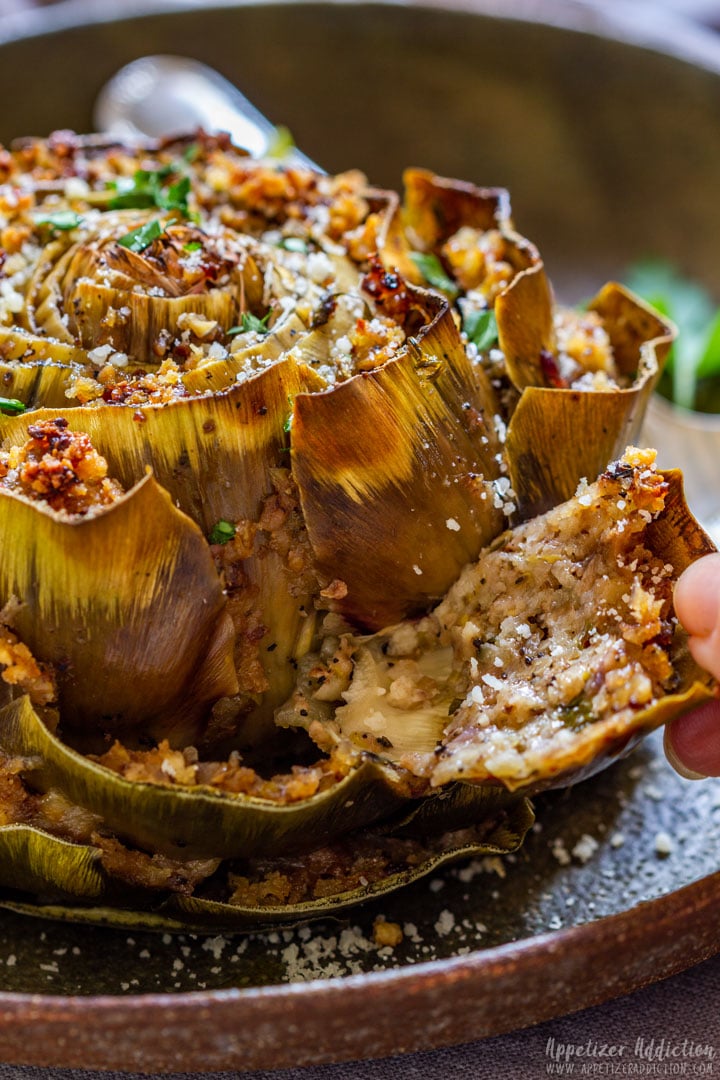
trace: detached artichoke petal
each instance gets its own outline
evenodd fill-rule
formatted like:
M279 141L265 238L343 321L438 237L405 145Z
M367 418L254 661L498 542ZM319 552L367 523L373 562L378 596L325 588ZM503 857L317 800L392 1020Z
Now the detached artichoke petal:
M0 569L0 595L4 604L16 596L23 599L13 616L13 628L37 658L56 667L63 723L68 729L136 735L140 731L179 740L183 746L192 740L210 703L237 688L232 659L234 631L225 610L225 598L207 543L195 524L179 511L150 474L116 502L88 517L64 519L8 490L0 490L0 536L4 555Z
M340 746L372 746L377 756L426 780L429 788L442 791L453 782L504 786L508 791L530 794L555 786L565 786L595 772L670 718L718 695L717 683L691 659L684 631L671 618L672 584L693 560L715 549L686 506L678 473L656 473L651 452L628 448L624 457L574 499L506 533L464 569L435 611L420 622L404 622L366 639L343 636L335 656L353 656L351 681L336 691L334 712L324 688L324 667L305 662L306 681L282 715L287 724L311 721Z

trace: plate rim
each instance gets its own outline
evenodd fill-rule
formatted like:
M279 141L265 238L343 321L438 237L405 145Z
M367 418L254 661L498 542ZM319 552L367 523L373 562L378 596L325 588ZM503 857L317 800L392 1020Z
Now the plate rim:
M238 1071L286 1068L383 1057L444 1047L509 1033L609 1001L680 972L720 952L720 924L715 917L720 893L720 869L680 888L599 919L456 956L374 972L259 987L117 995L60 995L0 991L0 1059L17 1065L111 1069L144 1073ZM606 957L609 944L617 967L610 980L577 978ZM553 979L537 978L550 961L554 964ZM373 1044L368 1044L368 1025L374 1024ZM391 1013L399 1019L394 1028L387 1020ZM412 1022L401 1023L402 1014L412 1015ZM343 1018L354 1021L338 1029Z

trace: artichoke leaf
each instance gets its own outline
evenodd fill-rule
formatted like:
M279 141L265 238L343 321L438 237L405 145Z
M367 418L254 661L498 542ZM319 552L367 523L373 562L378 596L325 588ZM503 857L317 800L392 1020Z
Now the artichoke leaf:
M28 824L16 823L0 826L0 886L35 895L92 899L102 897L106 890L106 880L99 861L100 851L91 845L72 843L54 836Z
M303 321L294 313L283 319L258 341L249 346L232 352L226 358L210 362L183 374L182 382L190 394L200 394L210 390L216 393L227 389L239 381L240 375L250 367L260 370L280 360L284 354L294 347L307 330ZM318 379L318 390L323 385Z
M182 859L232 857L274 853L322 843L400 808L409 796L396 771L367 758L330 787L295 803L282 804L244 794L236 795L202 786L184 788L128 780L64 744L43 721L25 696L0 710L0 745L8 754L38 759L21 772L28 785L41 791L59 790L73 803L97 814L118 836L144 849Z
M229 930L261 929L265 926L290 925L340 914L352 907L377 899L415 882L448 865L465 858L509 854L519 849L534 821L534 815L529 801L520 799L512 803L506 810L451 830L424 834L412 847L411 858L402 866L402 855L393 857L393 840L403 841L404 833L382 828L356 838L350 835L342 844L352 852L354 840L358 842L360 849L388 859L388 867L377 879L334 893L325 893L327 882L319 896L289 904L253 906L208 900L198 896L171 896L164 909L175 918L186 918L192 927L200 929L218 925Z
M582 477L592 480L634 440L641 427L644 414L673 338L672 328L621 286L608 283L588 307L603 317L620 374L633 382L626 387L606 390L552 388L540 385L537 377L533 386L526 383L508 426L506 444L510 473L523 518L530 518L571 497ZM509 327L527 316L528 306L519 304L525 284L538 275L523 275L496 303L502 345L507 348ZM522 355L538 357L547 342L539 331L534 342ZM532 316L526 326L533 327Z
M159 904L150 897L147 909L84 905L32 903L0 895L0 907L24 914L64 921L139 930L217 932L256 932L281 926L290 927L318 919L343 917L349 909L387 895L462 859L513 853L520 847L534 820L532 809L527 800L518 800L502 812L464 827L437 833L426 833L421 841L406 848L411 857L404 862L401 832L396 833L400 844L394 848L390 845L396 834L391 830L376 830L368 834L347 838L342 846L352 854L354 844L358 845L357 850L386 860L385 870L372 881L327 894L327 878L320 895L290 903L268 902L262 905L214 900L197 895L188 896L174 895ZM266 871L272 871L272 860L263 860Z
M232 662L233 628L225 610L225 598L207 543L195 524L177 509L152 475L147 475L134 488L95 515L66 519L10 490L0 490L0 536L4 554L0 571L0 594L3 603L18 598L11 625L34 655L56 669L63 724L70 730L166 736L186 745L195 737L210 703L238 688Z
M24 329L4 326L0 328L0 376L4 394L22 401L29 407L40 405L51 407L68 405L67 389L72 378L88 360L85 350L51 338L41 337Z
M494 505L491 481L499 477L498 442L493 421L495 406L490 384L471 367L455 329L451 312L446 303L424 292L432 321L398 354L379 368L353 377L321 394L299 394L295 400L292 428L292 467L318 568L330 580L340 581L347 592L333 601L333 608L361 625L375 630L425 608L444 593L463 565L502 529L503 515Z
M1 426L4 447L23 443L30 424L62 416L73 430L85 432L110 464L111 472L127 487L149 466L177 506L197 523L208 538L220 520L238 527L238 546L247 526L248 541L233 559L241 569L237 582L227 581L239 645L262 666L264 686L249 699L242 684L242 696L225 707L222 723L227 726L242 717L244 744L259 743L274 736L272 712L291 692L294 661L307 646L314 584L294 572L286 552L274 550L272 536L259 527L265 503L276 495L272 485L278 468L289 464L286 428L296 394L323 385L315 374L287 357L223 392L134 409L108 405L40 411L12 418Z
M402 208L393 218L388 228L381 254L386 267L398 269L407 280L418 285L424 284L424 279L410 256L412 251L434 253L441 247L443 243L463 226L470 226L482 231L493 229L505 229L511 226L510 200L506 190L499 188L481 188L472 184L439 176L426 169L410 168L403 173L404 197Z
M83 408L41 409L9 419L2 424L2 448L23 444L29 425L62 416L72 431L85 432L96 449L108 460L111 473L126 487L131 487L150 465L157 482L168 491L174 503L209 535L218 521L258 521L262 501L272 491L269 469L288 463L284 457L287 423L293 400L298 392L318 386L315 376L289 358L264 369L242 384L235 384L224 393L178 399L165 404L128 408L102 404Z
M533 245L516 235L513 246L517 271L509 286L496 297L494 309L497 323L499 346L504 355L507 372L515 388L520 391L529 386L545 386L545 379L541 365L542 352L551 352L554 345L554 319L552 290L542 260ZM604 464L611 458L605 458Z

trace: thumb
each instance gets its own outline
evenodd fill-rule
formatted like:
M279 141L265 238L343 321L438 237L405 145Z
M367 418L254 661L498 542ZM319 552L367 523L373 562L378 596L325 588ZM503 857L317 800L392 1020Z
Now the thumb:
M689 648L696 662L720 680L720 553L714 553L701 558L689 566L680 577L674 590L674 603L676 614L689 636Z
M664 741L666 755L671 765L683 776L689 779L698 779L708 776L720 776L720 700L710 701L694 710L674 719L666 726Z

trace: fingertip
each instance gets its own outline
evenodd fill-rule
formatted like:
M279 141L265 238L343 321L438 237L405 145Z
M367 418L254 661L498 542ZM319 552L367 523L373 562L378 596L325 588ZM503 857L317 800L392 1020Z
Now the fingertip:
M699 779L711 776L720 776L720 701L713 700L673 720L666 726L664 739L666 755L672 766L683 776L689 779Z
M676 614L688 634L702 638L709 637L720 622L720 551L702 557L690 565L680 576L674 590L674 603Z

